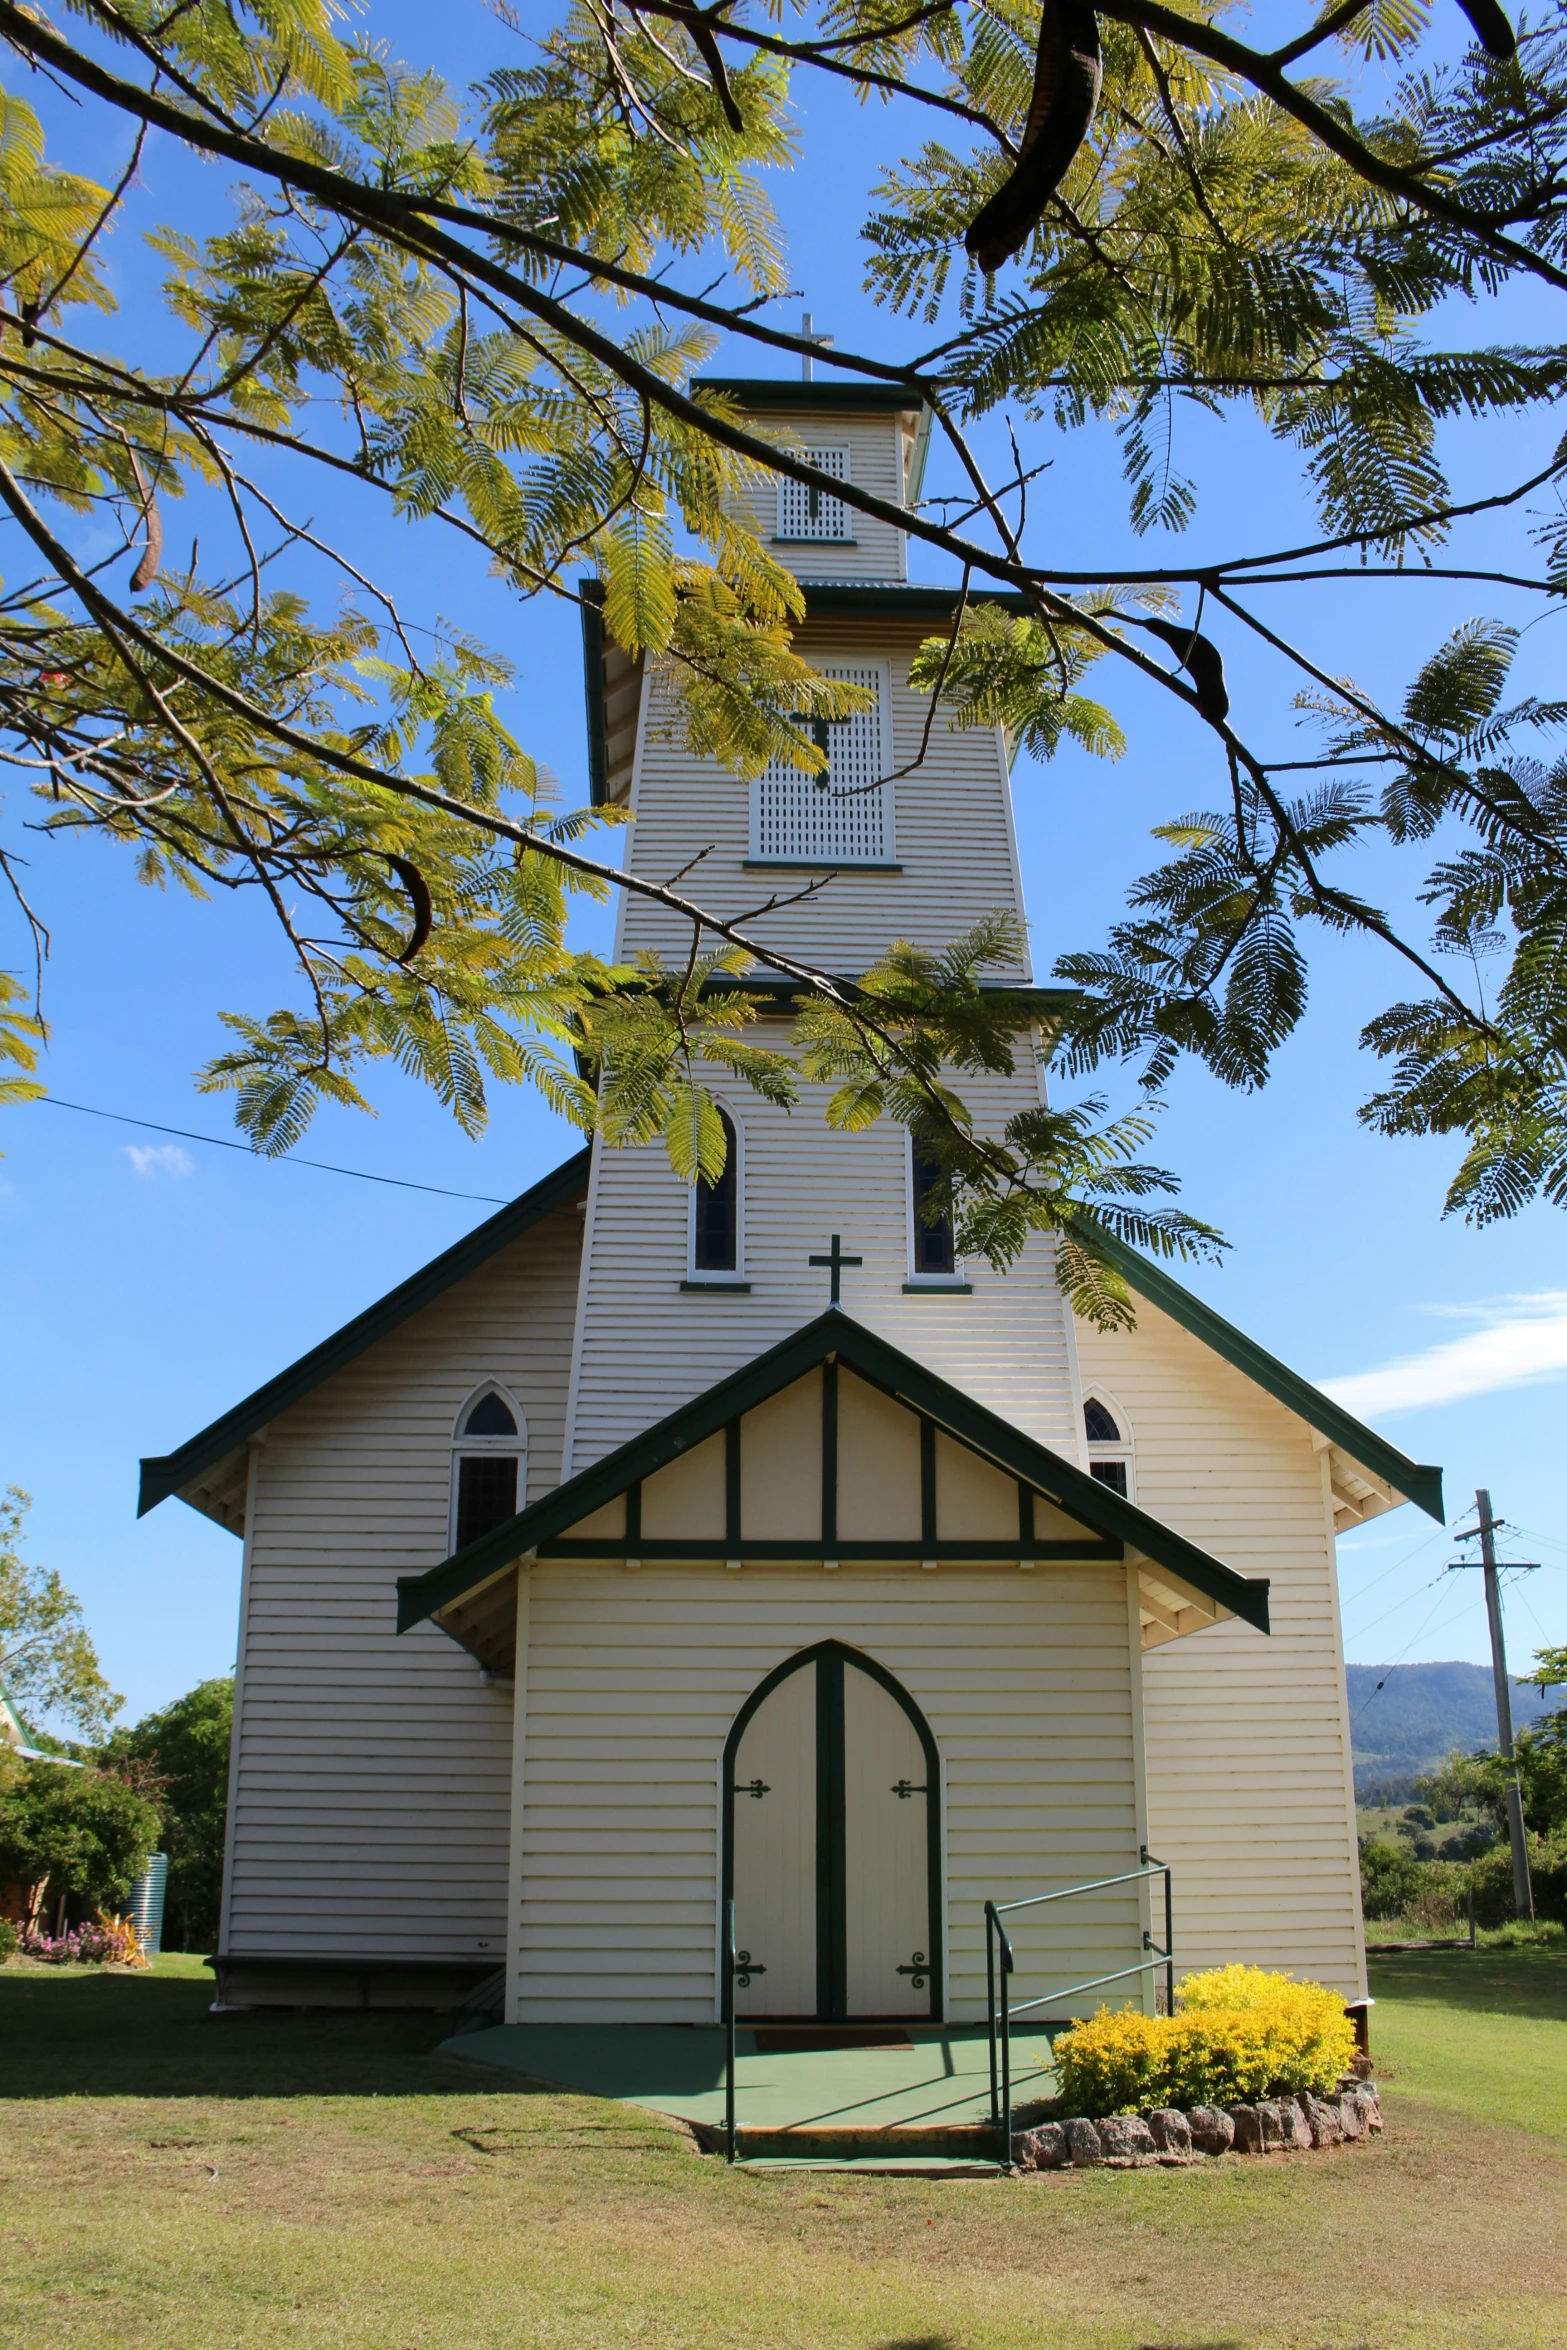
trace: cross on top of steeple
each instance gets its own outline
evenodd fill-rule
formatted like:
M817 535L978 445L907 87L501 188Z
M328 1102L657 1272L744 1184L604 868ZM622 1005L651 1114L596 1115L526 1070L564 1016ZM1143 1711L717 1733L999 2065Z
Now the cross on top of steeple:
M832 334L813 331L813 314L805 311L802 315L801 337L823 349L831 348L835 338ZM807 353L802 355L802 378L808 382L814 380L814 355Z
M857 1255L847 1255L841 1252L840 1236L836 1233L831 1236L830 1254L812 1254L808 1260L810 1266L830 1268L831 1276L830 1303L835 1306L840 1305L840 1279L843 1268L862 1266L863 1258Z

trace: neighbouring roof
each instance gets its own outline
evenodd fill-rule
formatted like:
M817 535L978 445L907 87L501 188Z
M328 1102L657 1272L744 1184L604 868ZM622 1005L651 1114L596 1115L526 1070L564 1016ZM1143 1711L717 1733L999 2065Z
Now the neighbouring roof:
M1100 1236L1106 1254L1134 1290L1251 1379L1353 1461L1372 1472L1438 1522L1445 1524L1441 1467L1413 1462L1302 1376L1297 1374L1138 1252L1107 1235Z
M929 1419L1007 1473L1038 1491L1104 1539L1135 1548L1184 1582L1264 1632L1268 1630L1268 1581L1238 1573L1023 1432L848 1315L832 1306L816 1319L429 1572L399 1579L398 1630L408 1630L711 1436L830 1357Z
M225 1459L282 1412L553 1212L586 1192L591 1152L584 1148L376 1303L167 1456L143 1458L138 1517Z
M4 1685L0 1682L0 1741L19 1751L28 1752L32 1744L32 1734Z

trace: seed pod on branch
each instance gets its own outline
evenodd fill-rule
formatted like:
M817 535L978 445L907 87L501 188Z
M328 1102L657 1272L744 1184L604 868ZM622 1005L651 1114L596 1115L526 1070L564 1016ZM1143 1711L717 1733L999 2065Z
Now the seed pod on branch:
M1513 26L1496 0L1459 0L1459 5L1472 27L1476 36L1489 55L1500 60L1508 60L1516 55L1517 41Z
M1168 646L1191 677L1200 714L1214 724L1223 724L1230 708L1222 656L1210 639L1180 624L1153 617L1137 617L1135 623L1152 633Z
M413 907L414 925L409 940L396 960L405 967L416 957L428 939L433 925L433 906L430 891L420 869L410 860L394 854L387 854L386 862L407 891Z
M991 273L1025 245L1093 124L1102 82L1102 58L1096 15L1079 0L1044 0L1032 97L1018 160L1006 181L970 224L965 240L968 251L985 273Z

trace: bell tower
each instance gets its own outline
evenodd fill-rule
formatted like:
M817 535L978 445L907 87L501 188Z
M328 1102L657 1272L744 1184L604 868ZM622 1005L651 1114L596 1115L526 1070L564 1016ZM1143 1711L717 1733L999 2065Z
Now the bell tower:
M587 625L589 718L598 796L632 808L627 864L660 879L700 859L700 899L721 915L743 915L759 946L853 979L902 938L938 952L990 915L1024 916L1011 815L1008 745L1000 728L954 728L908 680L919 645L951 627L960 601L954 588L909 582L906 533L823 491L779 479L753 521L806 591L798 647L823 674L869 688L871 706L820 729L828 768L815 776L779 760L747 785L687 750L651 676L605 645L595 610ZM1072 1342L1046 1244L1031 1242L1005 1279L932 1243L915 1209L921 1168L906 1131L890 1122L853 1137L826 1128L819 1098L784 1114L729 1082L714 1085L733 1133L732 1262L705 1262L692 1193L671 1174L662 1148L595 1151L568 1427L566 1474L573 1474L819 1312L822 1284L808 1260L841 1236L844 1307L1042 1440L1077 1455ZM836 381L707 379L760 425L786 429L819 471L906 508L917 500L929 418L898 387ZM660 907L627 897L618 914L617 955L653 948L672 961L690 952L690 929ZM1016 1074L967 1086L977 1117L996 1126L1039 1099L1039 1070L1028 1038L1020 1037ZM1028 988L1024 961L989 975L996 987ZM780 1015L790 1010L790 984L774 978Z

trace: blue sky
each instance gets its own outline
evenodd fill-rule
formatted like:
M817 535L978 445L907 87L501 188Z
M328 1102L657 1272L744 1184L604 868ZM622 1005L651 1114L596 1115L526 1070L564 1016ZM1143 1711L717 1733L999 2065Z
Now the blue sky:
M31 1550L76 1588L131 1717L232 1664L239 1545L175 1501L134 1520L136 1457L168 1449L489 1213L482 1203L382 1188L41 1107L0 1113L0 1213L8 1336L0 1376L0 1476L34 1495ZM1512 1659L1567 1636L1567 1525L1560 1431L1567 1359L1567 1279L1561 1214L1541 1207L1485 1234L1439 1218L1453 1147L1370 1139L1353 1114L1377 1075L1354 1048L1361 1021L1405 988L1381 949L1328 947L1318 953L1310 1013L1264 1094L1245 1099L1192 1072L1176 1085L1155 1154L1184 1175L1186 1201L1235 1243L1225 1269L1186 1276L1215 1306L1421 1459L1442 1463L1455 1522L1481 1482L1518 1532L1511 1554L1545 1566L1507 1594ZM287 1001L292 984L274 938L254 907L194 904L139 888L122 855L29 834L30 884L52 931L47 1082L61 1099L224 1136L224 1103L195 1094L191 1074L224 1042L217 1013ZM1132 749L1111 769L1069 752L1047 769L1021 760L1014 781L1038 973L1067 947L1098 944L1129 879L1154 860L1148 829L1221 788L1200 735L1137 687L1116 696ZM1053 461L1034 502L1062 562L1161 561L1318 535L1293 459L1249 425L1180 418L1180 452L1204 485L1198 521L1186 541L1130 540L1109 437L1030 428L1028 456ZM450 544L356 515L351 528L417 618L464 621L517 662L509 714L573 804L587 796L576 616L566 608L512 603ZM843 228L859 198L845 157L863 158L864 185L898 148L897 115L858 112L832 91L809 94L805 170L777 186L799 292L821 327L870 350L914 351L923 333L876 311L862 292L863 252ZM472 1144L415 1088L392 1075L376 1083L377 1119L324 1111L303 1148L310 1156L465 1193L509 1197L574 1147L574 1138L527 1095L498 1096L487 1136ZM1452 1538L1407 1508L1341 1544L1347 1654L1364 1662L1486 1655L1478 1578L1442 1575ZM1478 610L1534 621L1493 591L1435 582L1400 589L1352 581L1311 604L1300 590L1269 590L1268 619L1299 630L1323 663L1393 697L1444 630ZM1465 492L1493 486L1497 457L1520 477L1551 448L1548 421L1449 434L1452 479ZM224 183L154 140L140 219L199 220ZM518 55L516 40L473 0L441 12L442 67L457 80ZM1249 658L1231 676L1249 734L1275 749L1292 723L1282 669ZM148 335L157 273L123 228L110 249L125 342ZM1526 635L1517 678L1539 688L1559 665L1556 621ZM429 36L429 12L373 7L368 19L407 55ZM1389 863L1367 885L1406 911L1419 870ZM48 92L28 91L69 153L80 130ZM319 483L306 508L324 532L351 519ZM1545 334L1521 298L1495 334ZM0 961L21 967L25 942L0 929ZM731 349L716 362L745 372L778 372ZM1468 543L1521 551L1502 524ZM176 553L199 512L169 516ZM26 812L9 782L8 838ZM106 177L102 153L71 157Z

